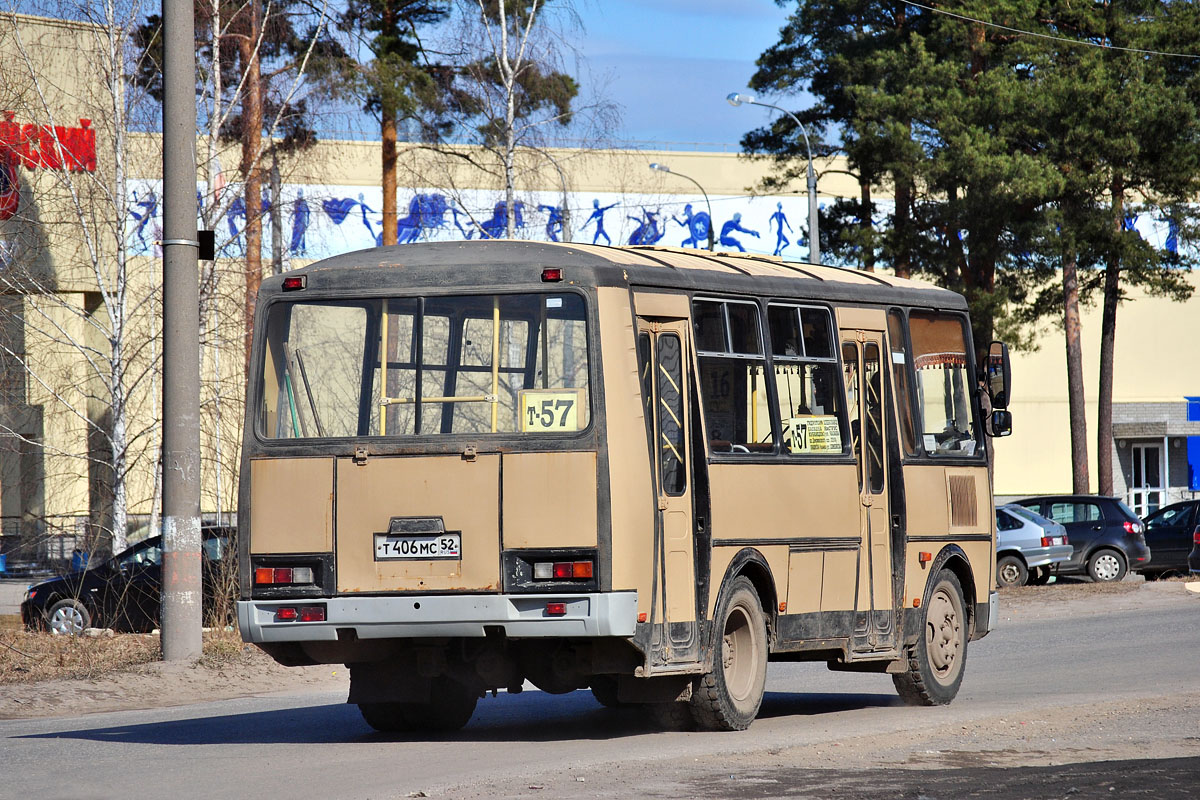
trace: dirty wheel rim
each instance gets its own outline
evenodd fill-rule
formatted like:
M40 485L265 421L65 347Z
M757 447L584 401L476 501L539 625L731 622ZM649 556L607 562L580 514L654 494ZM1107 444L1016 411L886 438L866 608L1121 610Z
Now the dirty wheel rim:
M1010 563L1005 563L1000 570L1000 580L1006 585L1011 585L1016 583L1020 576L1020 571L1016 564Z
M722 663L725 682L730 697L739 702L747 700L752 694L757 672L758 633L755 629L749 616L744 608L738 606L731 609L726 621L722 643Z
M961 636L961 616L957 606L946 589L939 587L932 596L928 607L926 631L926 645L931 667L936 678L944 683L953 679L960 662Z
M1096 558L1094 566L1094 572L1097 579L1103 581L1111 581L1116 579L1120 572L1120 564L1119 560L1116 556L1109 553L1104 553Z
M84 630L82 614L75 607L65 606L56 610L53 614L50 621L50 628L54 634L79 634Z

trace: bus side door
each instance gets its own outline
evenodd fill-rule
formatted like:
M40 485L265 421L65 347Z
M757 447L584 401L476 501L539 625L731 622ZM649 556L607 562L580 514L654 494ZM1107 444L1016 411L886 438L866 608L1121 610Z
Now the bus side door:
M842 330L842 349L852 441L858 467L860 496L860 526L862 541L852 650L863 653L891 650L897 646L896 612L893 598L891 534L887 469L886 426L888 417L885 412L884 335L882 330Z
M691 462L690 412L688 366L691 362L689 344L690 325L686 319L647 318L638 316L638 344L642 386L652 438L657 501L656 554L658 593L656 604L661 610L654 621L662 623L665 638L656 643L660 661L693 661L698 655L694 521L691 477L688 473Z

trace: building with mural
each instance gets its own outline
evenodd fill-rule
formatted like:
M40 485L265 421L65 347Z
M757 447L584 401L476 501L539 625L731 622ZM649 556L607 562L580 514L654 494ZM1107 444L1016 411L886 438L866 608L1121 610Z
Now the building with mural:
M101 41L89 26L12 15L0 18L0 390L0 550L25 557L63 558L77 546L94 547L104 526L113 526L113 470L122 472L130 536L143 535L155 525L161 491L158 473L162 206L161 141L155 134L121 135L104 110L105 89L85 58L59 59L61 51L87 52ZM264 271L292 269L331 255L377 246L383 240L378 142L326 140L304 154L272 164L279 178L258 209L247 209L235 175L240 153L223 144L197 174L197 194L204 218L216 232L218 260L201 266L203 514L208 519L235 513L243 388L246 224L256 215L264 221ZM519 157L514 237L532 240L706 248L711 234L717 249L804 261L808 257L807 198L802 180L785 193L756 192L772 163L729 152L558 149L523 152ZM1200 491L1200 379L1186 362L1189 343L1200 340L1200 292L1181 304L1133 293L1121 307L1117 340L1113 451L1118 491L1141 512ZM995 492L1004 497L1071 490L1065 351L1061 332L1048 325L1035 352L1014 354L1014 435L996 444ZM483 154L465 147L455 154L402 144L397 239L403 244L503 237L508 210L504 192ZM1084 309L1084 357L1093 465L1100 310ZM111 348L117 332L128 351L123 363L124 463L114 467ZM818 163L820 203L858 197L858 186L837 159ZM1185 247L1170 224L1149 211L1129 223L1159 247Z

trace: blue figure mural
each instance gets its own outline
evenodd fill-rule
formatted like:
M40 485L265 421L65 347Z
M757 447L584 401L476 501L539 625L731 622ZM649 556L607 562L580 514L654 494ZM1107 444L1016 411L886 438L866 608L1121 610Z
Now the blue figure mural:
M1178 240L1180 227L1179 222L1174 218L1167 219L1168 227L1168 232L1165 241L1165 249L1173 254L1178 254Z
M149 248L144 236L145 226L152 221L157 215L158 198L154 191L148 191L145 197L140 199L135 189L133 193L133 206L142 209L141 214L130 208L129 213L137 222L135 229L135 233L140 243L140 250L145 253Z
M465 239L469 240L472 239L476 231L474 224L467 212L461 211L456 207L452 205L449 210L451 211L454 226L458 229ZM459 220L459 216L465 216L472 224L470 230L465 229Z
M548 213L548 217L545 228L545 232L550 241L559 242L558 234L561 234L563 229L563 222L562 211L560 207L542 204L538 206L538 211L544 211Z
M372 241L379 242L380 237L376 236L374 229L367 215L375 212L365 203L363 194L359 192L357 200L350 198L332 198L322 201L322 207L326 213L335 224L340 226L356 206L361 209L362 221Z
M672 220L687 229L689 236L681 242L681 247L703 248L707 246L711 222L709 214L705 211L693 215L691 203L685 205L683 221L672 215Z
M291 216L292 230L289 252L293 255L303 255L307 252L306 234L310 219L310 212L302 188L298 193L297 198L294 202Z
M450 203L444 195L434 193L430 194L418 193L410 201L407 216L397 221L397 242L401 244L414 242L422 231L431 231L445 226L445 214L450 208Z
M745 252L745 250L738 240L734 239L731 234L735 231L749 234L759 239L759 232L745 228L740 225L741 216L740 212L734 214L732 219L723 224L721 229L719 241L722 246L729 247L734 247L741 252Z
M594 210L588 219L581 227L581 230L585 229L594 219L596 222L596 231L593 238L593 244L597 243L599 237L603 236L606 240L606 244L611 245L611 239L604 230L603 223L604 214L618 205L615 203L606 207L600 207L598 199L593 199L593 206Z
M226 215L226 219L230 234L230 242L237 256L244 253L244 246L240 239L241 234L236 221L241 218L244 227L246 220L246 210L243 198L239 195L232 202Z
M658 212L650 212L642 208L643 217L628 216L627 218L639 223L628 240L629 245L650 245L659 241L665 234L665 230L659 232L657 217Z
M783 230L785 226L789 232L794 232L787 220L786 216L782 210L782 202L777 202L776 212L770 216L770 221L777 224L777 240L775 249L773 255L779 256L782 250L789 246L790 240L784 235Z
M482 229L481 238L489 238L493 239L500 238L504 235L506 228L507 205L505 201L499 201L494 207L492 217L481 224ZM514 228L519 229L524 227L523 212L524 202L517 200L514 205Z

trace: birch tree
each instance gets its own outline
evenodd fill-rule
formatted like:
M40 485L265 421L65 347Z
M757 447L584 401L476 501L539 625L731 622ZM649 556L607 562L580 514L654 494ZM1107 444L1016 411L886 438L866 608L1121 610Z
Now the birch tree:
M149 344L158 336L159 295L151 264L134 264L125 239L131 211L125 188L131 162L146 155L145 143L129 133L130 114L143 98L126 90L130 24L140 11L137 0L103 0L99 3L55 5L44 10L73 22L59 23L0 13L0 60L4 65L4 119L0 124L0 160L15 161L21 201L0 232L6 244L0 291L11 299L0 308L4 331L23 333L19 350L10 338L0 342L0 353L22 370L28 406L42 409L47 435L33 443L43 450L49 484L45 490L62 516L91 512L90 546L119 551L125 547L130 505L141 499L153 466L147 455L159 427L152 415L142 414L157 361ZM71 463L77 476L91 476L91 492L70 479ZM65 39L74 51L72 59L61 59ZM30 441L21 431L7 430L7 434Z

